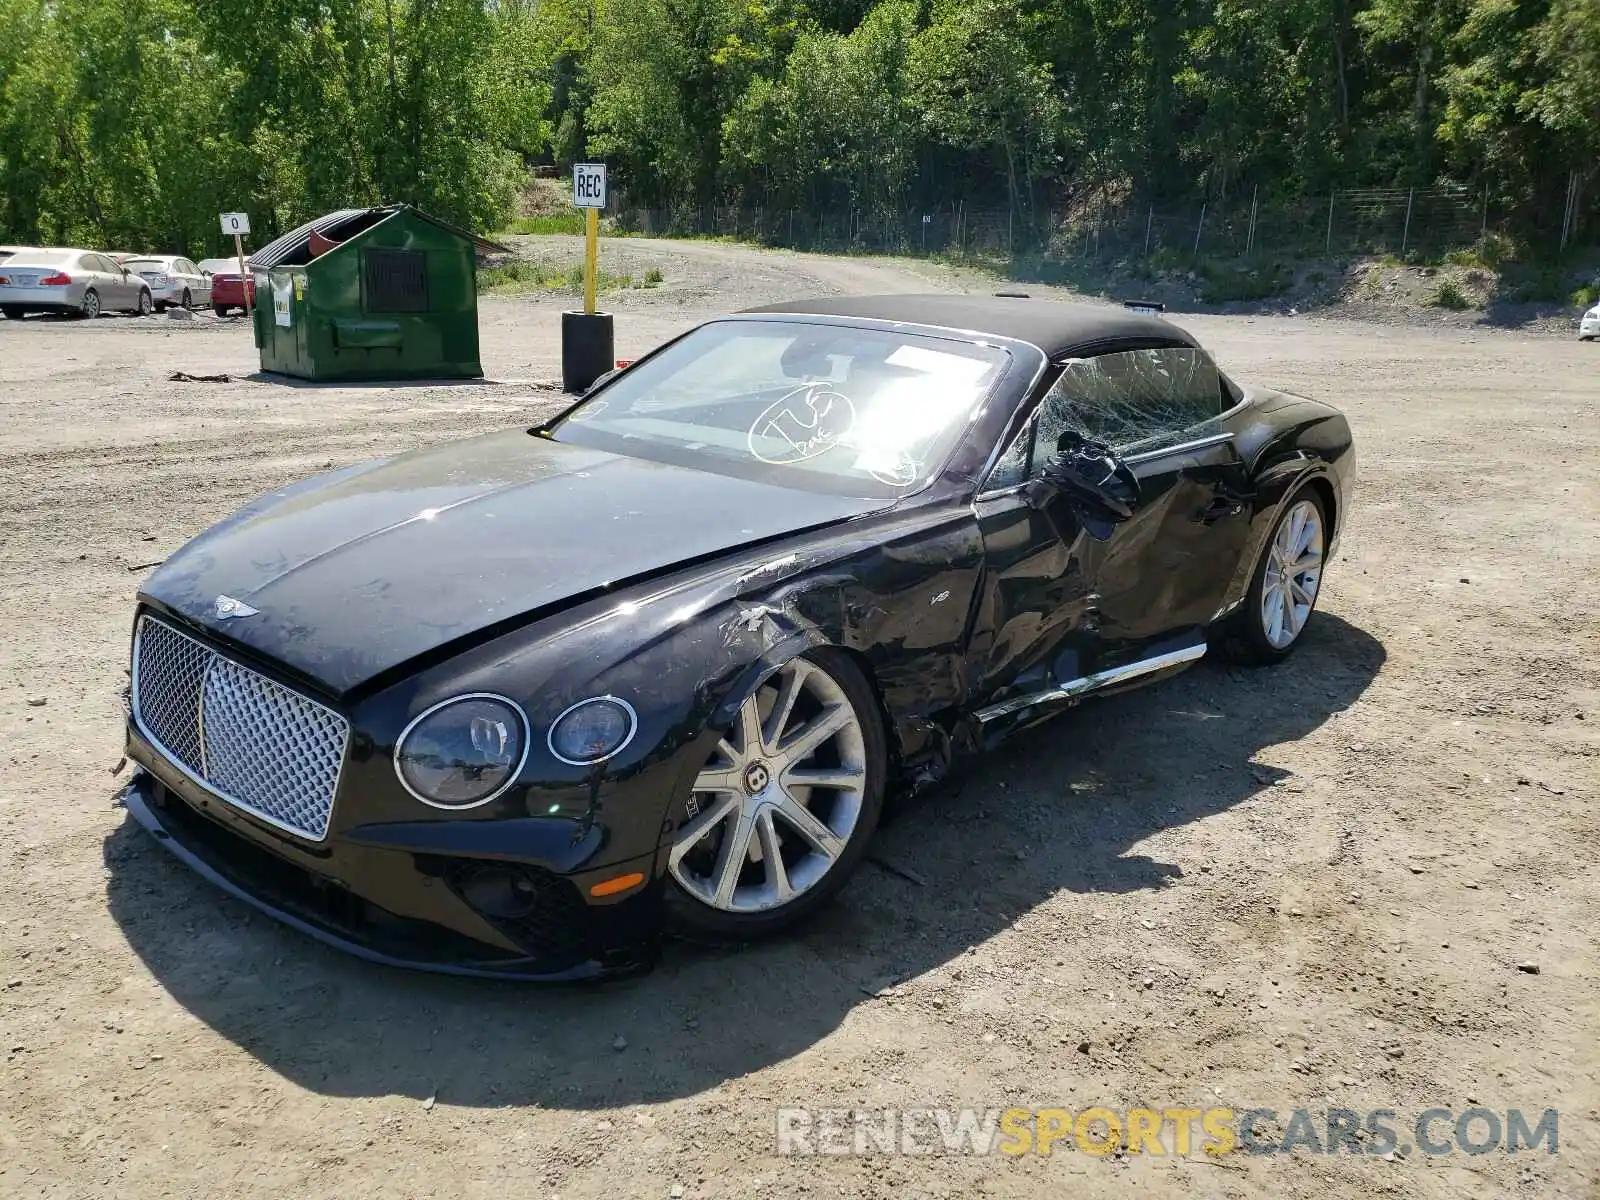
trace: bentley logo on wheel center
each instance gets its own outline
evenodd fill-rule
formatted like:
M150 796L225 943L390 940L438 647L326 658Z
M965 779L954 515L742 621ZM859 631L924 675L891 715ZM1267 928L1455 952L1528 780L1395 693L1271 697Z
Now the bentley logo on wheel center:
M770 782L771 778L769 769L761 762L750 763L744 774L744 784L748 794L755 795L766 789Z

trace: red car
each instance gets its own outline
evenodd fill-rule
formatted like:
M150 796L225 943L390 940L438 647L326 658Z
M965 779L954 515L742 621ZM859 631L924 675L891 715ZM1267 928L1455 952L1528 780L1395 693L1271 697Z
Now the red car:
M255 305L255 285L253 276L241 277L237 259L233 258L206 259L199 264L202 271L211 273L211 304L217 316L225 316L235 309L245 311L247 294L250 306Z

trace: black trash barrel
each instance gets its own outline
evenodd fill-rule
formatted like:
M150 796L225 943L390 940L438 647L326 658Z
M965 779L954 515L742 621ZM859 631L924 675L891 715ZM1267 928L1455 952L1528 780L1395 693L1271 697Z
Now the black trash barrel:
M614 335L612 314L567 311L562 313L562 370L563 390L569 393L582 393L599 377L614 368Z

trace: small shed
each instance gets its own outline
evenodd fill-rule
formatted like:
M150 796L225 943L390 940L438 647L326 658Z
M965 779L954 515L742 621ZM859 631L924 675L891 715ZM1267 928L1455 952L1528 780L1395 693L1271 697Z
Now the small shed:
M404 204L332 212L280 237L249 256L256 283L255 337L263 370L312 380L481 377L475 265L478 253L506 249Z

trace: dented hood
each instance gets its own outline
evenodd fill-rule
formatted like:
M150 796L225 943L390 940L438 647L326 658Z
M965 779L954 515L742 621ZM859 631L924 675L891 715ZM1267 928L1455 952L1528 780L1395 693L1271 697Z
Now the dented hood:
M881 509L887 502L798 490L547 441L519 429L449 444L327 475L264 497L179 550L148 580L143 596L340 694L421 654L492 629L496 632L638 579L746 546Z

